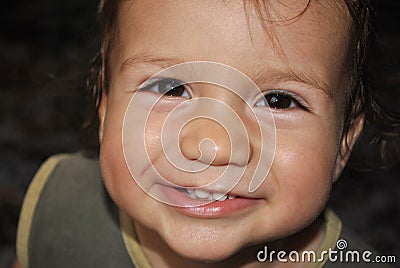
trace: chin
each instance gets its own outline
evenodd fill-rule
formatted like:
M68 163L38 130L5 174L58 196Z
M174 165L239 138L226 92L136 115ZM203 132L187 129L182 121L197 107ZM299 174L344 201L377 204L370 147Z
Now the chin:
M225 249L221 248L215 249L211 249L206 246L204 246L204 248L200 250L183 249L177 248L173 248L176 253L181 256L187 259L189 259L196 262L211 263L216 263L227 259L235 254L238 250L239 249Z
M179 238L170 238L172 239L164 238L170 248L177 254L185 258L198 262L202 262L213 263L221 261L226 259L232 256L239 251L242 247L240 241L233 241L230 239L222 239L217 240L191 237L192 238L186 239L182 236Z

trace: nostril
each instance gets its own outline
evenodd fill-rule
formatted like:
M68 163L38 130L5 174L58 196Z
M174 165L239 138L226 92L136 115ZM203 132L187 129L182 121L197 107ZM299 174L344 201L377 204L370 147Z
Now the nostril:
M187 136L182 138L181 137L179 145L180 147L180 151L185 158L192 161L196 161L196 160L200 159L201 156L200 145L196 146L196 144L194 140L194 137L190 136Z

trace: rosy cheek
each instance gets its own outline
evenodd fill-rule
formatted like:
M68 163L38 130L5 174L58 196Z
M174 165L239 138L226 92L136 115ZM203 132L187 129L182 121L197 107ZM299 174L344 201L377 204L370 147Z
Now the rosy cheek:
M147 155L153 164L155 160L161 156L162 152L161 135L162 131L162 127L165 120L165 114L161 113L151 113L148 119L145 130L145 137L144 135L145 141L146 151Z
M100 148L100 162L104 183L109 193L115 202L120 206L124 208L134 201L132 199L135 194L133 194L138 188L130 173L124 157L122 141L122 134L123 120L125 112L124 106L124 102L120 101L119 105L115 105L118 101L113 101L108 105L104 123L104 129L103 136Z
M312 134L305 133L301 134L297 134L295 140L291 134L285 134L277 135L277 147L273 165L271 170L272 178L277 186L276 198L289 205L291 204L295 206L300 210L305 207L318 209L319 207L324 205L331 187L332 181L332 171L334 166L336 154L335 146L336 142L334 138L330 137L323 132L319 131Z

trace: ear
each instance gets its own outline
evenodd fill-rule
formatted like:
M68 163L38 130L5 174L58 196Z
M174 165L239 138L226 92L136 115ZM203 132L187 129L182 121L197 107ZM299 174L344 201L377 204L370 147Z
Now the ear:
M98 111L99 123L99 140L101 144L104 128L104 122L107 109L107 94L103 92L101 98L99 105Z
M359 115L353 122L350 128L346 134L342 138L340 146L340 150L336 160L336 164L334 174L334 181L336 181L340 176L349 159L352 150L362 131L364 127L364 115Z

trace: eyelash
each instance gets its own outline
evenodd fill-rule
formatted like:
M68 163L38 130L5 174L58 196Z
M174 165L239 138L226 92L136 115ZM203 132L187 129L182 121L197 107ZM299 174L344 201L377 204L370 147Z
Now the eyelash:
M285 90L270 90L272 91L264 92L264 96L262 99L258 100L256 104L254 105L257 107L261 107L257 104L261 101L266 101L271 109L279 110L288 109L292 109L299 108L306 111L310 111L309 107L308 107L302 99L296 94L292 92ZM269 96L272 100L273 97L287 98L287 100L291 102L290 103L289 107L285 108L281 108L275 107L268 102L268 98Z
M140 91L151 91L157 94L173 97L180 97L189 99L191 98L191 94L186 86L184 82L175 79L167 78L152 78L139 88ZM179 93L177 94L173 94L179 87L180 91L174 93ZM170 88L166 89L164 89L168 86ZM160 88L160 84L162 88L163 87L161 90ZM163 85L161 84L164 83Z
M259 99L255 104L256 107L264 107L268 105L271 109L280 110L299 108L306 111L310 111L302 99L295 94L289 91L283 90L272 90L264 93L263 98ZM179 97L188 99L192 98L190 90L185 86L185 83L176 79L166 78L152 78L139 88L140 91L151 91L157 94L172 97ZM278 107L280 102L289 102L289 107ZM275 99L275 103L276 107L269 102ZM263 101L263 106L258 104ZM175 91L178 89L179 87L179 91ZM160 86L162 87L160 90ZM279 98L281 99L279 102ZM166 89L164 88L169 87Z

